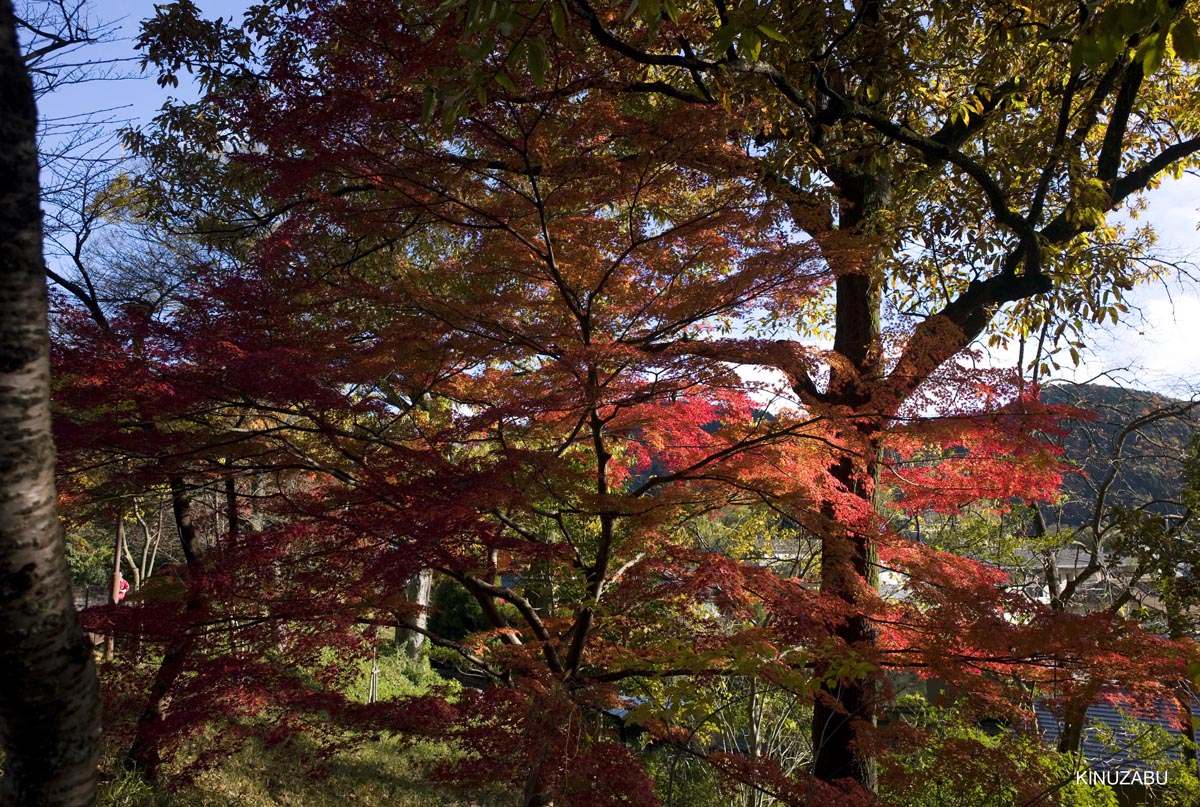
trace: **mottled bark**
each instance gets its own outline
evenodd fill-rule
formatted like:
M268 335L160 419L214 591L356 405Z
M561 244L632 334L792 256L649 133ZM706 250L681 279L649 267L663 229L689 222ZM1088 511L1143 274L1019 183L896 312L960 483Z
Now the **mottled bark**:
M87 805L94 802L100 732L98 690L91 648L80 629L75 612L61 529L57 517L49 401L49 349L36 142L36 115L31 84L18 48L11 0L0 0L0 682L0 737L5 751L4 776L0 783L0 805L29 807Z
M398 618L396 634L396 643L404 648L405 655L414 662L420 657L420 651L425 639L424 631L428 622L428 610L432 589L432 570L424 569L406 584L405 599L421 608L414 615L403 614Z

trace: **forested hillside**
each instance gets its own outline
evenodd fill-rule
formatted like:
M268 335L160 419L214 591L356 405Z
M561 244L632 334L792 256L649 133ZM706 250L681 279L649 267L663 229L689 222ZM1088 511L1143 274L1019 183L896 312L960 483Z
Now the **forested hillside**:
M1042 388L1042 400L1049 404L1077 407L1093 413L1091 417L1064 420L1065 434L1052 439L1062 448L1064 458L1077 472L1064 475L1059 503L1043 506L1048 520L1069 528L1082 526L1093 517L1098 497L1103 493L1105 507L1145 508L1165 514L1179 514L1183 509L1180 499L1184 484L1184 466L1192 439L1200 426L1200 410L1195 401L1174 399L1155 393L1105 385L1053 383Z

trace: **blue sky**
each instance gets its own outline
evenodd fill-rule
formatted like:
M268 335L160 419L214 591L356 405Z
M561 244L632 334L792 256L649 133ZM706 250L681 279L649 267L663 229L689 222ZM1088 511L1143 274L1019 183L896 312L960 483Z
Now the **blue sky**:
M1200 286L1170 281L1165 284L1138 289L1130 298L1135 307L1133 315L1121 324L1091 330L1082 366L1073 370L1067 368L1059 375L1079 381L1098 380L1189 397L1200 390ZM1179 181L1169 181L1150 194L1148 208L1142 219L1151 223L1158 233L1160 253L1168 259L1200 262L1200 235L1197 231L1200 202L1200 178L1187 177ZM149 77L137 79L96 83L67 89L43 102L43 115L54 116L74 114L91 110L120 107L115 115L137 121L148 121L169 95ZM121 22L118 41L99 47L92 54L111 58L134 57L132 38L137 34L139 20L154 15L153 0L94 0L90 12L94 19ZM196 0L205 16L239 17L248 3L243 0ZM993 361L1004 364L1014 364L1015 356L997 352ZM189 88L183 83L176 94L186 94ZM127 67L137 73L136 61Z

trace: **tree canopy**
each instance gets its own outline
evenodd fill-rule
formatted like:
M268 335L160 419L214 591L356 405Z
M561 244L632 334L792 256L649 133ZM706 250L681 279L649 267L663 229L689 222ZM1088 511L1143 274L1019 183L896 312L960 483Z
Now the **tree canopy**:
M222 479L230 492L224 538L190 548L169 618L143 607L108 609L108 628L153 634L166 648L131 761L148 765L147 747L199 720L211 691L188 682L240 670L227 721L244 709L307 709L453 736L475 755L455 773L464 781L510 780L528 805L654 803L651 781L601 716L617 714L786 803L869 804L890 735L875 724L891 697L890 671L914 671L965 692L974 713L1019 721L1030 690L1065 673L1083 690L1132 685L1152 693L1184 681L1192 646L1142 633L1113 612L1078 615L1036 601L986 564L934 551L890 526L888 507L940 512L1050 498L1062 477L1054 449L1038 440L1066 410L1044 405L1023 370L977 370L970 361L977 339L1030 340L1029 365L1076 348L1084 321L1120 318L1124 291L1158 274L1148 234L1108 222L1168 172L1189 169L1200 146L1193 99L1196 26L1183 3L1040 4L726 4L538 2L320 2L256 4L240 23L205 21L190 1L158 7L141 40L164 85L193 70L205 94L195 104L174 103L128 140L146 162L136 181L111 188L127 227L175 227L202 248L177 299L102 316L64 313L57 354L67 470L112 469L79 495L167 483L182 513L188 488ZM484 692L373 717L270 666L285 647L318 665L316 619L340 626L327 640L361 648L361 627L414 608L401 597L407 580L425 568L470 595L487 627L463 637L428 635L490 684ZM680 725L683 691L643 706L638 692L744 677L784 689L810 710L812 763L797 771L768 756L695 748ZM738 523L758 523L779 559L814 547L807 573L739 551ZM242 531L238 489L255 488L268 517L260 529ZM251 626L227 648L197 641L222 624ZM616 757L623 774L600 776L600 760ZM881 594L881 571L900 586Z

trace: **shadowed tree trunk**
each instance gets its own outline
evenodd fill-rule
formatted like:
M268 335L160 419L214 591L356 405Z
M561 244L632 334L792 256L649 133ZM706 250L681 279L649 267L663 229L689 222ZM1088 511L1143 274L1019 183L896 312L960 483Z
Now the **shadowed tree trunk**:
M0 805L30 807L89 805L94 800L100 732L98 691L92 651L80 629L74 607L63 539L57 516L49 396L49 349L36 142L36 114L31 85L18 46L11 0L0 0L0 682L0 735L5 753L4 777L0 781Z
M203 566L197 555L198 549L195 527L191 512L191 496L183 478L176 473L170 477L171 500L177 530L188 571L188 597L181 631L168 646L161 662L135 730L135 735L124 761L126 769L138 771L147 781L156 782L163 759L161 749L161 726L166 714L167 705L173 686L185 669L191 657L196 641L189 622L206 607L203 595Z
M874 755L856 742L862 730L876 725L878 682L874 675L822 683L814 703L812 727L813 757L812 772L824 781L851 778L873 791L877 785L877 765ZM821 592L839 597L849 603L856 604L863 584L873 589L878 587L877 547L871 537L848 530L842 533L822 536ZM864 614L856 614L835 628L835 635L851 648L868 652L877 640L878 630ZM836 477L859 495L868 495L859 491L851 462L847 461L833 470Z

